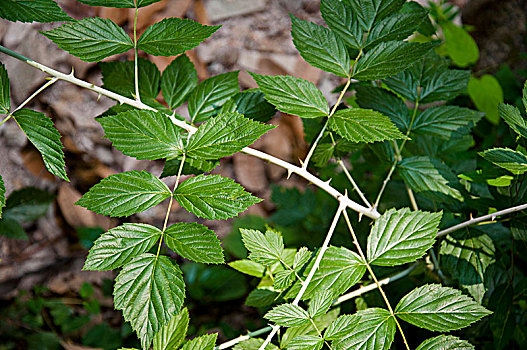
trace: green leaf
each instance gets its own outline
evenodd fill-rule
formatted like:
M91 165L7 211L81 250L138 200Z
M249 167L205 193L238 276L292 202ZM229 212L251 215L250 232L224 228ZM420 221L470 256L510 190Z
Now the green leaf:
M127 263L136 256L148 252L155 244L161 236L162 232L157 228L153 226L144 224L124 224L110 230L106 233L102 235L95 241L93 246L90 250L84 266L82 270L103 271L116 269Z
M283 260L284 254L284 245L282 236L277 232L273 230L267 230L265 235L256 230L240 229L243 242L248 251L250 252L249 259L266 266L270 266Z
M282 304L275 307L264 315L264 319L265 318L281 326L290 327L294 327L301 326L309 322L310 317L308 313L303 309L297 305L289 304Z
M471 131L470 130L483 116L483 114L470 109L454 106L438 106L436 107L429 108L416 116L412 129L415 133L437 136L444 139L449 139L463 136Z
M186 343L185 344L181 349L182 350L214 350L215 342L216 344L217 333L213 333L215 334L209 334L194 338Z
M244 116L244 117L266 123L277 113L275 107L265 100L265 94L257 89L251 89L236 94L232 99L232 100L235 105L232 111L236 111Z
M295 255L294 258L293 262L293 266L292 266L297 272L301 270L304 265L305 264L309 261L309 257L310 259L312 253L305 247L301 247Z
M489 311L469 297L462 295L460 291L450 288L435 284L429 284L415 289L402 298L395 309L395 314L400 318L407 322L419 327L434 331L446 332L459 329L466 327L491 313Z
M474 346L465 340L460 339L456 337L448 335L441 335L436 337L425 340L416 350L475 350Z
M265 342L263 339L256 338L252 338L245 341L239 343L232 349L237 350L260 350L261 345ZM271 343L271 344L266 345L265 350L278 350L278 347L277 347Z
M260 278L264 277L265 270L265 266L259 263L247 259L238 260L234 261L228 263L229 266L242 273L252 276Z
M517 151L512 150L508 148L494 148L477 153L488 161L513 173L513 174L518 175L525 173L527 170L527 158L524 154Z
M401 176L408 185L416 192L422 192L430 195L434 197L445 195L458 200L464 200L459 190L451 186L457 185L458 181L456 177L448 167L436 159L428 157L411 157L405 158L398 164Z
M64 180L69 181L65 169L64 154L62 150L63 146L60 140L60 134L53 126L53 121L42 113L27 109L22 109L15 112L13 116L19 126L26 135L30 141L38 150L41 154L45 165L48 171Z
M437 213L433 213L417 211L410 211L407 207L399 210L391 209L385 212L375 223L368 238L367 256L370 264L381 266L394 266L415 261L420 258L433 246L442 216L441 212Z
M391 41L378 44L366 53L357 63L353 68L351 77L358 80L371 80L382 79L396 74L406 69L420 59L432 49L436 46L436 43L428 43L424 44L412 43L401 41Z
M135 8L137 3L138 8L146 6L160 1L162 0L78 0L78 1L87 5L94 6L100 6L118 8Z
M481 303L486 290L485 283L485 273L488 266L495 262L495 248L492 239L487 235L475 230L464 230L463 235L457 234L448 236L442 241L440 251L441 265L446 272L459 281L459 284L468 290L475 300Z
M170 64L164 71L161 80L161 89L164 97L170 109L174 109L187 100L189 94L194 90L198 83L198 79L196 70L193 64L186 55L181 55L173 61Z
M184 342L186 334L188 329L189 323L189 316L187 308L183 308L179 314L173 316L167 324L163 326L153 339L153 350L166 350L177 349Z
M123 29L109 19L97 18L87 18L77 21L65 24L58 28L41 33L56 44L62 49L79 58L84 61L93 62L100 61L105 58L113 55L126 52L134 46L133 42Z
M114 298L115 308L122 311L125 320L129 322L132 328L140 338L143 349L149 348L155 334L175 316L179 313L185 296L185 285L179 267L166 256L157 257L152 254L146 253L138 256L125 265L117 277L114 289Z
M468 92L470 97L478 109L479 110L485 113L486 118L494 124L498 124L499 120L498 105L504 101L503 91L497 79L490 75L486 74L479 79L471 77L468 84Z
M211 161L194 159L186 156L184 166L183 164L182 174L187 175L197 175L212 171L219 165L219 161ZM161 177L162 178L170 176L175 176L179 172L180 164L182 160L182 155L172 159L167 159L165 163Z
M313 66L342 77L349 77L350 71L350 58L347 52L344 42L331 31L324 27L316 24L301 20L290 14L292 22L292 34L294 45L306 61Z
M322 332L332 322L338 317L340 311L339 308L336 308L331 310L327 313L314 319L312 323L310 322L298 327L292 327L287 329L283 335L280 341L280 348L286 348L292 340L300 336L307 335L319 335L318 331ZM313 324L314 323L316 326L316 330Z
M498 107L499 115L517 134L523 136L521 137L527 138L527 122L522 116L520 112L516 107L506 104L501 103Z
M198 130L190 138L185 152L191 157L199 159L212 160L217 159L231 155L240 151L244 148L252 144L264 134L275 127L245 118L240 114L235 112L231 113L222 113L218 116L210 119L205 123L199 126Z
M396 12L401 9L406 0L345 0L350 5L357 15L362 27L367 31L369 31L375 23L383 19L389 15Z
M5 197L6 191L4 181L1 175L0 178L0 220L2 217L2 211L6 204L6 195Z
M178 223L169 227L165 232L165 241L168 247L175 252L185 258L198 262L203 263L220 264L224 262L223 250L219 240L214 232L203 225L196 223Z
M50 205L55 200L55 195L40 189L32 187L26 187L11 193L5 202L5 207L3 215L6 219L8 218L20 222L31 222L45 215L47 212Z
M197 46L220 28L220 26L207 26L191 20L172 17L173 18L167 18L148 27L137 41L138 49L142 50L154 56L175 56L180 54Z
M90 189L76 204L102 215L117 217L127 216L144 211L160 203L171 195L169 188L155 176L145 171L129 171L109 176Z
M267 76L251 73L262 91L266 94L265 99L279 110L284 113L295 115L305 118L311 118L329 115L329 107L327 102L322 94L313 83L303 79L290 76Z
M494 314L489 317L489 326L493 334L494 342L494 349L501 350L507 348L513 336L516 325L516 314L514 302L515 296L514 288L512 283L507 282L496 287L493 291L489 300L488 306L494 310Z
M401 133L388 117L376 111L358 108L352 108L337 111L333 116L329 118L329 127L334 130L341 136L350 141L359 143L364 142L369 143L379 141L399 139L406 139L407 137Z
M23 22L42 22L44 23L60 21L69 21L74 20L69 16L59 7L55 1L51 0L3 0L0 4L0 17L14 22L18 21Z
M358 311L355 315L360 318L360 321L353 331L346 334L332 342L332 348L336 350L352 349L357 350L368 350L372 349L379 350L386 350L390 348L394 338L396 325L394 317L386 310L378 308L369 308L369 309Z
M391 41L402 40L407 38L416 31L427 15L427 12L422 7L418 7L416 10L408 13L397 13L388 17L374 25L372 29L366 38L364 46L366 49L374 46L382 42Z
M324 340L338 340L352 333L358 324L361 319L361 316L357 314L352 315L342 315L339 317L329 325L324 334Z
M103 75L103 87L114 92L130 98L135 98L134 69L134 61L120 61L116 62L103 62L99 64ZM154 63L144 58L138 57L138 71L139 91L141 99L147 104L156 99L159 93L159 86L161 78L161 74Z
M453 23L445 20L441 25L445 39L445 48L447 53L455 64L460 67L466 67L478 61L479 57L479 50L477 44L467 31Z
M248 208L248 207L261 201L262 200L244 191L243 187L232 180L218 175L199 175L189 179L179 185L174 193L174 197L182 207L197 216L212 220L217 219L226 219L234 217Z
M334 300L334 295L330 288L325 290L321 290L316 293L311 300L309 304L308 311L309 316L313 319L324 314L328 311L332 304Z
M356 89L357 93L356 96L358 105L362 108L375 110L386 116L388 116L399 129L405 132L408 130L411 118L410 119L409 111L403 100L392 93L380 88L371 86L357 86Z
M8 217L4 217L3 219L0 219L0 236L2 236L11 239L28 240L28 236L23 228L20 223L15 220Z
M275 302L279 295L279 293L268 289L259 288L252 291L246 298L245 305L253 307L264 307L272 305Z
M274 289L279 290L284 290L288 288L294 281L296 277L295 275L295 271L287 269L287 270L278 271L274 276L274 280L273 285Z
M9 114L11 109L10 90L10 83L7 70L4 65L0 62L0 114Z
M324 344L324 340L320 336L310 335L303 335L293 339L288 345L287 348L289 350L321 350Z
M238 76L238 71L221 74L210 78L209 78L200 83L192 93L190 94L188 102L188 108L192 123L198 123L206 120L220 109L222 105L226 102L239 91Z
M348 6L342 0L322 0L320 4L320 10L325 21L331 30L343 40L346 45L355 49L360 49L362 46L364 32L361 27L352 8Z

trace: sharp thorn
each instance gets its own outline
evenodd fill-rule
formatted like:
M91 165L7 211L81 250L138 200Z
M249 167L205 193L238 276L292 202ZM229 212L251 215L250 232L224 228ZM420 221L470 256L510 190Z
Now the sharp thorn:
M291 169L287 169L288 174L287 175L287 179L289 179L293 172Z

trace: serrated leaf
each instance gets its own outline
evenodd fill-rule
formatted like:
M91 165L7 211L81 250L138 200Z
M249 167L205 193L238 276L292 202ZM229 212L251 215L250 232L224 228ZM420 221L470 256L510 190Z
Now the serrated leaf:
M248 207L261 201L261 199L253 196L249 193L244 191L243 187L232 180L218 175L199 175L189 179L179 185L174 193L174 198L187 210L197 216L209 219L226 219L234 217L248 208Z
M332 304L334 300L334 294L330 288L325 290L321 290L314 294L313 298L310 301L308 309L308 313L311 318L315 318L324 314L328 311Z
M93 246L90 250L84 266L82 270L103 271L116 269L127 263L136 256L148 252L155 244L161 236L161 230L153 226L144 224L124 224L110 230L106 233L102 235L95 241Z
M14 119L33 145L36 147L41 154L47 170L54 175L59 177L64 180L69 181L65 169L64 154L62 150L63 146L60 140L60 133L54 128L52 120L42 113L27 109L22 109L17 111L13 115Z
M3 215L5 219L11 219L20 222L28 222L33 221L43 216L47 213L49 207L55 198L55 195L40 189L32 187L24 187L24 188L14 191L10 194L5 202L5 207Z
M168 247L175 252L183 257L196 262L212 264L219 264L224 263L223 249L219 240L214 232L203 225L196 223L176 223L165 230L165 241Z
M195 134L190 137L188 144L186 148L186 152L189 156L197 159L212 160L217 159L231 155L240 151L244 148L252 144L264 134L275 127L245 118L236 112L231 113L227 112L210 119L199 127Z
M387 140L402 139L406 139L406 136L401 133L389 118L376 111L359 108L351 108L337 111L333 116L329 118L329 126L341 136L350 141L359 143L364 142L369 143Z
M271 305L275 302L279 295L279 293L268 289L259 288L252 291L246 298L245 305L253 307L265 307Z
M468 94L476 106L477 109L485 113L486 118L494 124L499 124L499 119L498 106L505 101L504 100L503 91L500 84L496 78L491 75L485 74L480 79L473 77L470 78L467 88Z
M338 340L345 336L351 334L361 319L361 315L355 314L353 315L343 315L339 317L329 325L324 334L324 340Z
M100 6L118 8L135 8L137 4L138 8L146 6L160 1L162 0L78 0L78 1L87 5L94 6Z
M310 335L303 335L293 339L288 345L286 349L293 350L321 350L324 344L324 340L320 336Z
M474 346L465 340L453 336L447 335L441 335L436 337L425 340L416 350L475 350Z
M394 266L415 261L420 258L433 246L442 216L441 212L437 213L433 213L417 211L410 211L407 207L399 210L391 209L384 213L375 223L368 238L367 255L369 263L373 265L384 266Z
M14 22L18 21L23 22L39 22L46 23L60 21L69 21L74 20L69 16L59 7L55 1L51 0L3 0L0 4L0 17Z
M523 136L521 137L527 138L527 123L521 114L519 110L515 107L507 104L501 103L498 107L499 115L517 134Z
M339 307L331 310L327 313L314 319L312 323L310 322L298 327L292 327L287 329L283 335L280 341L280 347L285 348L293 339L303 335L317 335L325 329L332 322L337 318L340 312ZM316 328L314 327L313 323L315 324Z
M444 21L441 25L445 39L445 48L447 53L455 64L460 67L466 67L471 64L477 62L479 58L479 50L475 41L466 30L450 21Z
M254 261L267 266L270 266L283 260L284 256L284 245L282 236L274 230L267 230L265 235L259 231L255 230L244 229L240 229L243 242L245 246L250 253L249 258Z
M293 266L292 266L297 272L301 270L304 265L308 262L311 256L311 252L305 247L301 247L295 255L294 257Z
M252 338L245 341L238 343L234 348L234 350L260 350L261 345L265 342L263 339L256 338ZM265 347L265 350L278 350L278 347L277 347L271 343Z
M527 158L524 154L517 151L512 150L508 148L494 148L481 152L477 153L488 161L517 175L525 173L527 170Z
M187 308L183 308L177 315L172 317L169 322L161 328L159 332L158 331L153 339L153 350L168 350L177 349L182 344L185 339L186 334L188 329L189 321L189 316Z
M247 259L238 260L234 261L228 263L229 266L242 273L255 277L262 278L266 269L264 265Z
M148 27L138 40L137 44L139 49L155 56L176 56L199 45L203 41L209 37L221 27L219 26L207 26L191 20L173 17L167 18Z
M179 55L164 71L161 80L161 88L163 96L170 109L174 109L187 100L189 94L194 90L198 83L197 71L187 55Z
M437 136L444 139L449 139L462 136L470 132L470 130L483 116L483 114L470 109L454 106L438 106L436 107L429 108L416 116L412 129L415 133Z
M134 110L111 116L105 117L97 119L102 126L106 135L116 149L120 150L123 154L143 160L152 160L176 157L182 154L184 146L180 134L180 128L175 125L164 113L145 110Z
M395 320L387 310L376 308L370 308L356 313L357 317L360 317L360 321L353 331L344 335L338 339L332 342L332 348L336 350L352 349L357 350L386 350L390 348L394 338L396 325Z
M197 175L213 171L219 164L219 161L212 161L197 159L186 157L185 162L183 166L182 173L184 175ZM161 177L162 178L170 176L176 176L179 171L180 166L183 156L179 156L172 159L167 159L165 163Z
M464 200L458 189L451 187L458 183L457 178L448 167L436 159L428 157L411 157L409 158L404 158L398 165L402 177L407 184L416 192L422 192L435 197L445 195L458 200Z
M2 217L2 211L6 204L6 197L5 195L6 193L4 181L1 175L0 178L0 220Z
M294 281L296 277L295 275L295 271L293 270L285 269L287 270L282 270L275 273L274 278L273 287L277 290L284 290L288 288Z
M325 21L331 30L341 38L347 46L356 49L362 47L364 31L363 31L353 9L344 2L340 0L322 0L320 4L320 10Z
M109 176L90 189L76 204L102 215L117 217L127 216L144 211L160 203L171 195L170 189L156 177L148 172L144 171L129 171Z
M179 267L166 256L157 257L152 254L146 253L138 256L125 265L117 277L114 289L114 297L115 309L122 310L124 319L129 322L132 328L140 338L143 349L149 348L155 334L175 316L179 313L185 296L185 285Z
M0 236L5 237L11 239L28 240L27 234L21 224L15 220L8 217L4 217L3 219L0 219Z
M267 76L250 73L259 86L261 91L265 93L265 99L279 110L284 113L295 115L305 118L311 118L329 115L329 107L327 102L322 94L313 83L303 79L290 76Z
M244 117L266 123L275 115L277 111L275 107L265 100L265 94L258 90L246 90L237 94L232 98L234 103L236 104L236 111L244 116Z
M412 43L401 41L391 41L378 44L367 52L357 63L353 68L351 78L359 80L371 80L382 79L396 74L406 69L420 59L432 49L436 46L436 43L428 43L424 44Z
M403 100L392 93L380 88L371 86L356 86L356 92L357 102L360 107L366 109L373 109L390 118L393 123L401 130L405 132L408 130L411 120L408 109Z
M221 74L210 78L209 78L200 83L189 96L188 103L188 108L191 120L194 123L202 122L206 120L220 109L222 105L226 102L239 91L238 76L238 71Z
M109 19L96 18L88 18L65 24L55 29L41 33L56 44L62 49L79 58L84 61L93 62L100 61L105 58L113 55L126 52L134 46L133 42L129 36L119 26Z
M290 327L294 327L301 326L307 323L310 319L309 315L305 310L300 307L296 305L290 304L282 304L275 307L264 315L264 319L265 318L281 326Z
M11 109L10 90L10 83L7 70L4 65L0 62L0 114L9 114Z
M215 342L216 344L217 333L213 333L215 334L209 334L194 338L186 343L184 345L181 349L182 350L214 350Z
M304 60L313 66L342 77L348 77L350 73L350 58L347 52L344 42L331 31L324 27L316 24L301 20L291 15L292 25L292 34L294 45L300 53Z
M466 288L476 301L481 303L486 290L484 283L484 278L487 267L493 263L495 258L495 248L492 239L487 235L474 230L466 230L462 234L449 235L442 241L440 251L441 265L446 272L459 281L460 285Z
M134 61L118 61L116 62L103 62L99 64L103 75L103 87L114 92L133 99L135 94L134 73ZM161 73L154 63L144 58L138 57L138 72L139 90L140 96L145 103L155 100L159 93L159 86L161 78Z
M445 332L460 329L465 327L492 313L469 297L462 295L460 291L450 288L435 284L429 284L415 289L402 298L395 309L395 314L400 318L416 326L433 331L438 331Z
M382 42L389 41L402 40L407 38L414 33L427 15L426 11L421 6L418 10L407 13L396 13L375 24L366 38L364 46L367 49L376 45Z
M362 27L367 31L371 29L374 23L379 21L391 14L396 12L401 9L406 0L346 0L355 12Z

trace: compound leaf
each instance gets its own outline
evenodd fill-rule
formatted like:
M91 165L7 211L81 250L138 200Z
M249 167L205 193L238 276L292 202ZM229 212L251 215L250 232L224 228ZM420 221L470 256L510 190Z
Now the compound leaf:
M114 301L116 309L122 310L124 318L129 323L140 339L143 349L149 348L155 334L175 316L180 312L185 296L185 286L181 272L178 266L165 256L157 256L147 252L136 257L125 265L117 277L114 289Z
M198 123L206 120L212 115L219 111L220 107L239 91L238 76L238 72L229 72L209 78L200 83L189 96L188 105L189 114L193 123Z
M396 74L406 69L420 59L437 45L434 43L428 43L424 44L412 43L401 41L390 41L388 42L383 42L374 47L365 54L357 63L353 68L351 77L358 80L371 80L382 79Z
M248 208L248 207L261 201L261 199L253 196L244 190L242 186L236 183L231 179L222 177L218 175L199 175L189 179L179 185L174 193L174 197L182 207L199 217L210 219L226 219L234 217Z
M350 58L347 52L344 42L331 31L325 27L306 21L301 20L291 15L292 25L292 35L294 44L297 49L305 60L313 66L342 77L348 77L350 73Z
M126 52L134 46L133 42L129 36L115 23L109 19L97 18L87 18L77 21L65 24L58 28L41 33L56 44L62 49L79 58L84 61L92 62L99 61L110 56Z
M148 27L137 41L138 48L154 56L176 56L199 45L203 41L209 37L221 27L219 26L211 26L203 25L197 22L187 19L174 18L167 18Z
M316 336L320 335L318 331L323 331L332 322L338 317L340 311L337 307L336 309L331 310L324 315L318 317L313 320L313 322L309 322L301 326L288 328L284 333L280 341L280 348L286 348L292 340L300 336L305 335L311 335ZM316 325L314 327L313 323Z
M365 31L369 31L375 23L383 19L389 15L400 10L406 1L404 0L347 0L348 3L357 15L358 19Z
M265 235L259 231L256 230L240 229L243 242L248 251L250 252L249 259L261 264L268 266L278 263L284 258L284 245L282 236L277 232L273 230L267 230Z
M324 340L320 336L314 335L302 335L295 338L290 341L287 347L288 350L321 350L324 344Z
M395 309L395 314L400 318L416 326L433 331L438 331L445 332L460 329L465 327L492 313L469 297L461 294L461 291L435 284L429 284L415 289L402 298Z
M399 139L404 139L407 137L401 133L389 118L376 111L372 110L357 108L352 108L337 111L334 115L329 118L329 126L341 136L350 141L355 142L367 142L367 143L379 141Z
M495 148L477 153L488 161L511 172L516 175L522 174L527 171L527 158L524 154L517 151L512 150L508 148Z
M144 224L131 224L127 223L110 230L106 233L102 235L95 241L93 246L90 250L84 266L82 270L103 271L116 269L127 263L134 257L147 252L152 248L161 236L161 231L157 228L153 226Z
M301 326L309 322L310 318L309 314L305 310L300 307L296 305L290 304L282 304L275 307L264 315L264 319L265 318L281 326L290 327L296 327Z
M436 136L445 139L450 139L454 137L460 137L468 133L473 126L483 117L483 114L470 109L454 106L439 106L437 107L429 108L416 116L412 129L412 130L418 133Z
M161 328L159 332L158 331L153 339L153 350L162 350L177 349L184 342L186 334L188 329L189 321L189 316L187 308L183 308L177 315L172 317L169 322Z
M357 103L362 108L375 110L386 116L388 116L399 129L405 132L408 130L411 120L408 109L403 100L392 93L381 88L370 86L357 86L356 89Z
M364 46L366 49L382 42L389 41L401 40L405 39L417 30L417 29L427 15L426 11L423 7L418 7L417 10L407 13L398 13L388 17L373 26L373 27L366 39Z
M178 223L169 227L165 232L165 241L168 247L178 254L187 259L197 262L202 263L219 264L224 262L223 250L219 240L214 232L203 225L196 223Z
M7 70L4 65L0 62L0 114L9 114L11 109L10 90L10 83Z
M74 20L69 16L59 7L55 1L51 0L2 0L0 4L0 17L13 22L19 21L22 22L40 22L44 23L62 21L69 21Z
M219 165L219 161L210 161L186 157L184 165L183 164L182 174L187 175L197 175L205 173L210 172ZM183 155L174 158L166 160L161 177L162 178L170 176L174 176L178 174Z
M370 264L381 266L394 266L415 261L424 255L434 244L436 235L439 229L442 213L433 213L417 211L410 211L407 207L399 210L391 209L384 213L375 223L368 238L367 256Z
M460 339L456 337L448 335L441 335L436 337L425 340L416 350L475 350L474 346L465 340Z
M316 293L310 301L308 309L308 313L311 318L315 318L324 314L328 311L332 304L334 300L334 295L331 289L327 289L325 290L321 290Z
M295 115L305 118L311 118L329 115L329 107L327 102L322 94L313 83L303 79L290 76L267 76L251 73L259 86L261 91L265 93L267 101L273 105L279 110L284 113Z
M320 4L320 10L325 21L331 30L343 40L346 45L355 49L362 47L364 32L357 19L354 11L341 0L322 0Z
M169 188L155 176L148 172L144 171L129 171L109 176L90 189L76 204L102 215L117 217L127 216L144 211L158 204L172 195Z
M42 113L27 109L22 109L15 112L13 116L19 126L31 142L38 150L41 154L45 165L48 171L64 180L69 181L65 169L64 154L62 150L63 146L60 140L60 133L54 128L52 120Z
M152 160L177 157L183 153L183 144L179 133L180 129L164 113L145 110L132 110L114 115L97 119L102 126L108 139L112 142L115 148L119 150L124 154L130 156L143 160L145 159Z
M345 336L351 334L362 318L357 314L353 315L342 315L335 320L329 325L324 334L324 340L338 340Z
M507 104L501 103L498 107L499 115L515 132L525 138L527 138L527 123L521 114L519 110L515 107Z
M221 112L218 116L210 119L205 123L199 126L198 130L190 139L186 149L187 154L191 157L199 159L210 160L218 159L224 157L229 156L240 151L244 148L252 144L264 134L275 127L245 118L240 114L236 112Z
M162 0L104 0L78 0L78 1L87 5L94 6L100 6L118 8L134 8L137 6L138 8L146 6L160 1Z
M181 105L188 97L190 93L194 90L198 83L197 71L187 55L180 55L165 69L161 78L161 90L164 98L170 109L174 109Z
M215 342L216 344L217 333L213 333L215 334L209 334L194 338L186 343L185 344L181 349L182 350L214 350Z

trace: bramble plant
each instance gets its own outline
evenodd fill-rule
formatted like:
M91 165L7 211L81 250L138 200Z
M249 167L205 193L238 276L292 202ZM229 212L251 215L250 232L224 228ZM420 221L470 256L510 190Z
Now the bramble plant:
M483 319L490 324L496 348L504 349L512 338L519 344L524 338L514 330L516 316L525 323L525 312L512 309L514 290L523 274L515 267L496 263L517 253L510 238L525 241L527 225L524 218L514 215L508 224L488 224L500 216L526 210L524 174L527 170L527 154L522 145L527 135L527 121L515 107L500 104L499 115L518 136L516 149L500 147L480 152L481 157L510 172L505 173L481 159L476 160L471 130L484 114L450 102L465 91L471 73L449 68L449 61L434 52L439 43L426 9L417 3L403 0L321 0L321 12L327 28L291 16L293 42L304 59L312 65L344 79L344 84L336 89L338 100L332 107L313 83L294 77L251 74L260 88L240 93L236 71L223 74L198 82L195 68L184 52L210 37L220 26L205 26L187 19L168 18L149 26L139 38L134 23L133 38L110 19L92 18L73 20L52 0L5 0L0 3L0 17L13 21L67 22L60 27L41 33L64 50L85 61L97 62L109 56L134 50L134 61L102 63L103 88L49 68L0 45L0 51L50 75L51 79L18 107L11 110L9 79L3 64L0 68L0 110L7 115L0 123L13 119L41 153L48 171L68 181L60 136L49 117L23 107L41 91L61 79L116 100L117 104L97 119L114 147L126 155L143 160L166 160L162 177L176 176L173 190L149 171L130 171L109 176L86 192L76 205L110 217L126 217L168 201L163 227L129 222L108 231L93 243L83 270L119 270L114 289L114 304L136 333L143 349L257 349L390 349L397 332L403 341L396 347L410 349L413 341L406 335L417 327L438 333L421 343L416 349L474 349L467 340L447 334ZM174 201L197 217L213 220L232 219L260 200L231 179L209 173L219 164L218 160L239 152L260 158L301 177L333 197L338 204L326 234L316 250L285 248L283 234L269 226L264 233L247 227L240 230L249 258L229 262L230 267L261 280L245 303L268 310L263 317L272 325L216 346L216 333L185 341L190 316L184 307L185 284L179 265L161 252L163 244L181 257L203 264L225 264L224 253L216 234L201 223L168 223ZM276 110L302 118L311 148L299 167L248 146L274 128L267 123ZM374 185L378 194L370 199L360 188L361 182L354 179L348 163L349 154L378 159L387 171L385 178ZM431 264L429 283L405 290L395 301L387 285ZM340 314L338 305L377 289L384 304L360 307L357 312ZM79 0L82 4L135 9L135 13L158 0ZM138 50L154 56L178 56L161 75L153 63L138 57ZM407 199L383 202L383 197L395 176L398 194L407 193L412 209L401 206ZM352 237L347 247L330 245L340 221ZM332 186L330 179L339 171L349 180L349 186ZM176 114L173 110L187 102L190 121ZM426 44L405 40L419 30ZM5 203L5 189L0 177L0 209ZM276 346L272 343L279 329L286 329ZM507 236L506 242L497 249L496 238ZM156 100L160 90L166 105ZM181 175L194 175L180 183ZM388 270L395 274L381 280ZM523 99L527 109L527 87ZM362 280L363 287L351 289ZM265 340L256 337L269 332Z

